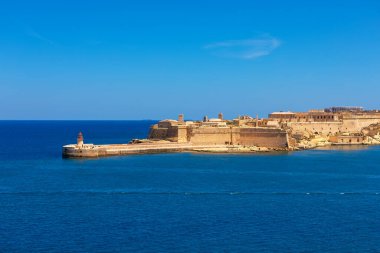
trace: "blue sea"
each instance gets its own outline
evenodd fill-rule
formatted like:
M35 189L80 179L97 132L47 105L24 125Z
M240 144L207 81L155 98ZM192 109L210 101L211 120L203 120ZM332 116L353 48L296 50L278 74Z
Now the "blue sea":
M199 154L187 153L140 155L94 159L62 159L61 148L64 144L75 143L77 133L82 130L86 143L126 143L133 138L145 138L153 121L0 121L0 252L380 252L380 147L359 146L348 148L310 150L299 152L239 155L233 154Z

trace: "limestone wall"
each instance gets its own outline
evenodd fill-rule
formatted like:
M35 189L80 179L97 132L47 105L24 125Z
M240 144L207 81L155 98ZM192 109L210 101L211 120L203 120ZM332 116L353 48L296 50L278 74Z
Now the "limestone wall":
M187 135L188 133L186 125L179 125L178 128L178 133L177 131L178 135L177 133L178 137L177 140L179 143L183 143L188 142L188 138Z
M198 144L211 145L228 144L248 146L253 146L275 148L283 148L287 147L287 135L285 131L280 129L262 128L239 127L227 128L213 128L203 128L193 129L190 135L190 143L198 145Z
M148 136L149 139L165 139L167 135L167 129L165 128L158 128L154 126L150 129Z
M177 141L178 139L178 126L174 126L169 128L160 128L156 125L152 126L149 132L148 137L150 139L159 139L166 140Z
M178 127L176 126L172 126L174 127L168 128L167 133L166 139L174 141L177 141L178 139Z
M348 119L343 119L343 125L342 127L344 131L349 132L359 132L362 128L367 127L372 124L375 124L380 123L380 119L376 118L346 118Z
M282 148L287 146L287 136L286 131L276 128L258 127L260 128L248 127L194 127L183 125L177 125L166 128L160 128L158 124L151 127L148 139L158 139L174 141L180 143L185 143L187 142L196 145L234 145L253 146L275 148Z
M338 133L341 132L343 126L342 122L295 122L293 123L288 123L288 126L292 128L294 132L303 132L305 131L311 133L316 133L314 132L320 133L326 135L333 135Z
M363 128L373 124L380 123L380 118L372 117L347 117L342 119L342 121L338 122L294 122L288 123L288 126L292 128L295 131L306 131L310 133L315 133L315 132L326 135L335 135L342 132L353 132L351 133L360 132Z
M284 131L279 129L261 128L239 128L239 139L238 144L245 146L256 146L260 147L279 148L284 148L288 146L287 139L287 133Z
M229 144L231 141L231 128L227 127L226 128L210 127L201 127L199 128L192 128L189 132L189 136L188 140L193 144L198 145L203 145L201 144L208 145L214 145Z

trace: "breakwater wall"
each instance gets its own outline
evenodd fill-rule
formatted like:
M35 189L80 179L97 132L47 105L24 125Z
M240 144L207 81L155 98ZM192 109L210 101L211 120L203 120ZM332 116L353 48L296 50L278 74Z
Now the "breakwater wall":
M122 144L100 145L86 144L81 147L74 144L63 146L62 151L63 158L93 158L111 156L145 154L164 153L187 152L201 152L224 153L239 153L267 151L286 151L286 148L278 148L274 149L262 148L252 146L232 145L226 145L222 144L218 145L196 145L185 143L162 143L158 144L154 143L150 143L146 144Z

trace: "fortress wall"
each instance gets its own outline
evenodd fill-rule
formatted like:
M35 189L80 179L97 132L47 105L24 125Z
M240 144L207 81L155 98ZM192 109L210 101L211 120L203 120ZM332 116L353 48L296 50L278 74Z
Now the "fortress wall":
M346 113L342 115L343 123L343 131L350 132L357 132L361 131L361 129L370 125L380 123L380 113L358 113L356 114Z
M231 130L232 129L228 128L207 127L203 128L195 128L191 130L189 136L189 140L192 144L199 145L223 145L227 143L230 143L231 139Z
M342 118L345 119L376 119L380 120L380 113L344 113L343 115L342 113Z
M289 123L288 126L289 126L295 131L303 132L306 131L310 133L314 133L316 132L321 133L325 135L332 134L336 134L342 131L342 123L340 122L298 122L296 123Z
M190 143L198 145L222 145L231 143L235 145L253 146L275 148L282 148L287 147L287 133L283 130L279 129L261 128L213 128L204 128L192 129L190 136Z
M287 123L294 131L307 131L312 133L316 132L327 135L330 134L337 134L340 132L360 132L362 128L366 127L372 124L380 123L380 118L366 116L357 116L348 118L348 117L344 118L341 122L301 122Z
M380 118L351 118L349 119L343 119L343 131L350 132L357 132L361 131L362 128L367 127L372 124L380 123Z
M287 139L287 134L285 131L278 129L273 129L253 128L240 128L239 139L238 144L246 146L256 146L260 147L279 148L284 148L288 146Z
M232 128L231 129L232 136L231 137L232 144L236 144L235 145L240 143L240 129L242 128L238 127L234 127Z
M151 127L148 137L150 139L165 139L167 135L167 129L165 128L155 128L154 126L152 127Z
M180 125L182 126L178 126L178 135L177 133L178 139L176 140L180 143L183 143L188 141L187 132L187 127L184 125Z
M177 126L173 126L167 129L167 134L166 139L173 140L173 141L177 141L178 139L178 128Z
M160 128L156 125L155 125L151 127L148 137L150 139L159 139L177 141L178 137L178 127L176 126L168 128Z

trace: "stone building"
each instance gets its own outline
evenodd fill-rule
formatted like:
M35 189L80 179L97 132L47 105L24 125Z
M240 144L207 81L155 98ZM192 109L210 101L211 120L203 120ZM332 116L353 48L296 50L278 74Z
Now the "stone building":
M364 138L361 134L362 130L367 127L374 124L380 124L380 111L366 111L359 109L352 108L345 110L337 108L329 110L311 110L307 112L275 112L270 114L268 119L253 118L249 116L241 116L231 121L223 119L223 115L220 113L217 118L208 118L206 115L202 121L185 121L182 113L177 120L163 120L152 126L149 133L149 139L158 140L165 140L180 143L187 143L197 145L236 145L278 148L293 147L293 143L296 139L309 138L313 136L318 136L330 139L332 143L353 144L363 143Z
M277 148L286 148L288 144L287 132L281 128L250 126L246 125L242 126L236 125L227 125L226 121L219 118L217 119L211 119L194 124L187 124L181 125L175 120L164 120L152 126L149 133L149 139L166 140L181 143L190 143L196 145L234 145L251 146Z
M329 138L329 141L334 144L343 145L343 144L350 145L356 144L359 145L363 144L363 143L365 139L363 135L338 135L334 136L330 136Z
M269 119L276 120L282 122L334 122L339 121L339 116L333 113L316 110L312 110L308 112L296 112L298 113L290 112L276 112L272 113L269 115Z
M333 107L324 109L325 112L339 113L344 112L363 112L364 110L364 108L362 107L343 106L339 107Z
M309 133L327 135L329 136L347 132L352 133L359 133L363 128L373 124L380 123L380 113L376 111L365 111L360 107L333 107L325 110L313 110L306 112L277 112L269 114L269 120L276 121L280 124L284 124L295 131L300 132L304 131Z

